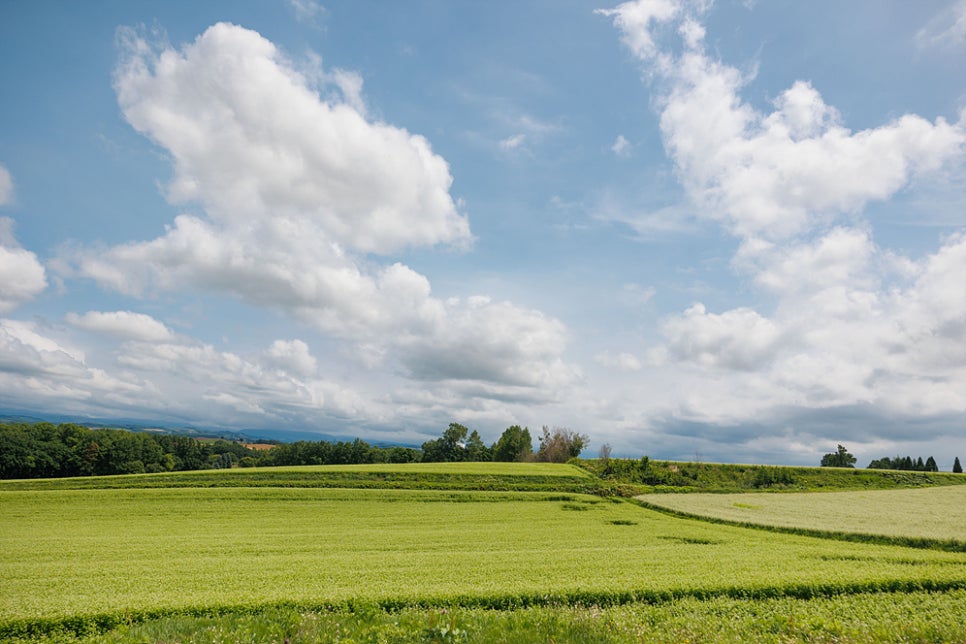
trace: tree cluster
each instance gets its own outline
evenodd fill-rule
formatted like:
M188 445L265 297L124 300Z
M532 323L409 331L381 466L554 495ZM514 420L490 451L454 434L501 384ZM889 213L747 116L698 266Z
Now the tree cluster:
M589 442L588 437L568 429L543 427L538 451L534 454L532 438L529 429L514 425L506 429L497 441L487 448L476 430L471 431L459 423L451 423L440 438L425 442L422 446L422 462L488 461L507 462L534 461L563 463L578 456Z
M826 467L834 467L853 468L857 459L840 444L838 444L836 453L829 453L824 455L821 461L821 466Z
M224 440L203 441L186 436L139 433L115 429L93 429L70 423L55 425L44 422L31 425L23 423L0 424L0 478L38 478L122 474L230 467L240 460L255 453L238 443Z
M897 456L893 458L886 457L874 460L868 465L868 469L880 469L899 470L929 472L939 472L938 466L934 458L931 456L924 462L921 456L914 460L911 456Z
M284 465L321 465L336 464L399 463L418 461L421 455L417 449L401 447L375 447L360 439L339 442L305 441L277 445L267 451L255 451L240 443L221 439L201 439L180 435L159 435L115 429L90 429L79 425L42 423L32 424L0 424L0 478L38 478L164 472L221 468Z

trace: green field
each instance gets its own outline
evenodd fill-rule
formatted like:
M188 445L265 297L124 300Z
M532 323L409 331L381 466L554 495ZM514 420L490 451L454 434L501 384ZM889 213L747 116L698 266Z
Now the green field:
M890 537L898 539L946 541L951 545L959 544L966 548L966 486L917 489L879 490L864 492L794 493L786 494L754 493L734 494L655 494L638 497L647 504L687 514L738 523L795 529Z
M522 629L540 641L562 641L560 633L590 632L585 641L640 641L635 634L650 627L653 640L674 641L672 633L724 633L728 631L677 631L686 621L681 611L728 613L733 629L760 629L821 642L820 634L859 632L860 618L848 624L821 615L836 600L843 614L865 615L870 628L903 628L912 635L930 632L911 622L900 626L891 606L912 602L936 613L954 613L927 626L944 635L931 641L953 641L966 590L966 553L838 541L716 524L672 516L625 501L566 491L588 475L568 466L536 464L321 467L64 480L63 489L43 489L47 481L3 483L0 496L0 639L28 636L69 641L78 633L118 641L236 641L203 633L285 630L277 641L320 628L356 628L355 641L453 641L451 627L485 642L488 629ZM421 489L337 489L312 482L348 473L374 477L417 476ZM781 615L786 601L803 615L814 614L804 631ZM486 491L490 479L519 483L519 491ZM265 476L261 486L214 485L237 478ZM919 508L949 504L949 497L919 496ZM481 484L483 491L451 489L454 475L461 485ZM856 496L855 508L878 504ZM388 637L399 629L414 639ZM84 488L107 478L104 489ZM537 480L547 491L530 491ZM176 479L182 487L157 484ZM932 494L954 488L920 490ZM443 489L424 489L435 481Z
M150 474L15 480L0 481L0 491L28 491L51 490L178 488L219 487L269 487L455 490L596 492L601 483L585 470L576 466L544 463L409 463L395 464L304 466L203 470Z

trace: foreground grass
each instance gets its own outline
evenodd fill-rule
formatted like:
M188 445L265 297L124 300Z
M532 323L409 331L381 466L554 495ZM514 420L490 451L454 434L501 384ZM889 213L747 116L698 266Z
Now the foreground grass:
M559 604L610 605L641 601L662 602L681 597L816 597L875 590L966 589L966 554L838 542L690 521L594 496L527 493L251 488L195 488L185 489L0 492L0 637L70 628L79 631L169 615L246 614L273 606L312 611L365 604L394 609L413 607L516 608Z
M651 494L638 498L647 504L694 516L700 516L745 525L757 525L782 528L881 537L966 549L966 486L917 489L882 490L864 492L837 492L825 494L802 493L788 494L749 493L739 494Z
M563 606L529 608L510 611L474 609L404 609L390 613L369 607L353 612L308 612L291 609L272 609L253 614L212 617L173 617L120 627L86 637L54 632L38 640L50 644L120 644L132 642L214 644L237 642L270 642L300 644L319 642L361 642L386 643L427 642L508 643L524 642L589 643L772 642L777 643L966 642L961 616L966 615L966 591L940 593L866 594L809 599L782 598L759 600L720 598L701 600L687 598L657 605L639 604L607 607Z

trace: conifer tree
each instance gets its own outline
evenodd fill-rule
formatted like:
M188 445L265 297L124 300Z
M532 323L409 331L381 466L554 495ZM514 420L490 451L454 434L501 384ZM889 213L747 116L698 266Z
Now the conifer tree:
M963 471L960 461L958 457L956 457L954 461L953 467L952 471L955 473L962 473Z

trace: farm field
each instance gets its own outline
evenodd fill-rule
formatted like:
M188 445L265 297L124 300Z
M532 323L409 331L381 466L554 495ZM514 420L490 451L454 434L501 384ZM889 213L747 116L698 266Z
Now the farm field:
M0 484L0 640L63 641L329 641L498 641L499 632L528 633L527 641L641 641L708 640L737 641L727 633L761 632L758 641L882 641L881 633L908 633L908 641L956 641L966 599L966 553L839 541L716 524L672 516L627 501L559 491L473 491L445 488L447 471L467 477L461 484L501 476L527 490L534 480L556 479L563 488L589 476L566 466L475 465L470 468L425 464L424 475L444 485L443 489L344 489L313 486L313 478L345 472L392 476L412 466L363 466L240 471L238 475L299 476L302 486L211 486L212 476L230 477L235 472L203 473L179 487L154 487L155 479L189 475L134 475L126 486L97 489L16 489L23 481ZM903 619L900 606L915 606L929 621ZM947 502L944 496L919 498L920 507ZM727 622L728 627L709 630L696 620Z
M594 492L599 482L584 469L568 465L541 463L407 463L394 464L301 466L204 470L150 474L41 479L27 479L0 481L0 491L31 490L129 489L215 487L283 487L468 490Z
M814 493L668 494L654 494L638 497L647 504L687 514L732 522L795 529L870 535L917 540L932 540L960 544L966 549L966 486L935 487L935 488Z

